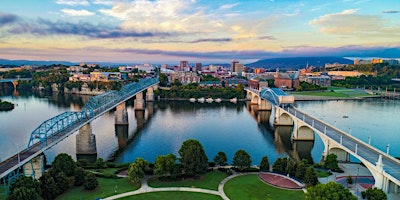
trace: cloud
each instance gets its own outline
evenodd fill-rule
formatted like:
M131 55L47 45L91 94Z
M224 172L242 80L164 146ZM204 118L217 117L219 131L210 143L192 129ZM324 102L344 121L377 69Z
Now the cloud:
M239 5L241 3L237 2L239 3L229 4L225 4L219 7L219 10L226 10L230 9Z
M57 4L72 6L88 6L89 4L89 2L85 0L57 0L56 3Z
M387 11L382 11L382 13L390 14L399 13L400 13L400 10L385 10Z
M205 39L200 39L188 42L191 43L195 43L210 42L228 42L232 41L232 38L203 38Z
M263 40L278 40L273 36L261 36L256 39Z
M114 3L112 1L108 0L93 0L92 3L94 4L101 5L105 5L110 6Z
M1 13L0 11L0 27L4 26L4 25L13 23L17 21L18 21L19 17L15 15L11 14Z
M330 14L324 15L309 22L309 24L314 26L319 27L321 32L329 34L337 34L341 35L352 34L369 34L378 32L382 31L383 27L386 22L382 17L375 15L371 15L357 14L357 9L351 9L349 10L345 10L339 13Z
M79 10L69 9L63 9L60 11L70 16L77 16L81 17L86 16L92 16L96 14L94 13L84 9Z

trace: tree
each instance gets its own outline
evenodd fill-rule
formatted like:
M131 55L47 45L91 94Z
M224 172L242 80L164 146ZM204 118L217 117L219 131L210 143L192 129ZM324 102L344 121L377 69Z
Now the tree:
M129 165L128 170L128 175L130 179L133 183L138 183L140 180L140 178L143 178L145 174L145 172L149 170L149 163L143 159L141 158L137 158L134 162Z
M270 167L268 158L269 157L266 156L262 157L262 159L260 163L260 170L263 171L269 171Z
M214 161L216 165L220 166L224 166L227 165L227 157L225 153L223 152L218 152L216 156L214 157Z
M54 178L56 185L57 189L57 193L60 194L61 194L67 190L68 190L70 184L68 179L66 175L62 172L59 172Z
M94 166L97 168L103 168L105 166L105 162L104 162L103 158L99 158L95 161Z
M306 199L306 200L325 199L331 199L350 200L355 200L358 198L354 196L353 196L351 192L346 188L342 185L335 182L329 182L326 184L319 184L315 186L307 188Z
M283 158L278 158L273 164L273 171L279 172L283 172L284 174L286 166L286 162L284 162Z
M87 190L93 190L98 186L98 182L96 177L95 174L87 172L85 176L84 187Z
M174 168L176 164L176 156L172 154L167 154L169 155L162 156L158 156L156 159L154 167L154 174L157 175L161 175L172 174Z
M203 148L203 147L199 141L191 139L192 140L186 140L182 145L178 152L181 158L180 159L184 172L186 175L193 176L203 174L205 173L208 167L208 159Z
M317 175L314 168L313 167L309 167L306 169L306 173L305 173L303 181L308 185L315 185L319 182L318 181Z
M39 200L43 199L41 197L34 188L33 188L19 187L21 188L17 188L12 192L14 193L10 193L8 198L6 199L11 200L28 200L26 199L33 200Z
M159 76L160 86L166 86L168 83L168 79L167 75L166 75L162 73L161 72Z
M22 176L18 178L11 184L9 191L9 200L25 199L21 197L27 197L24 195L32 195L32 197L36 197L36 193L40 198L41 191L39 182L31 177L23 176ZM27 199L35 199L33 198L24 198Z
M348 176L346 179L347 184L351 184L349 185L353 184L353 180L351 176Z
M64 174L67 176L73 176L75 171L76 165L75 161L73 160L71 156L65 153L62 153L57 155L52 164L52 171L56 174L60 172L66 173Z
M241 170L245 168L251 167L250 166L251 162L251 158L249 154L244 150L241 149L237 151L236 152L233 159L233 165L237 167Z
M369 200L385 200L387 199L387 195L384 193L382 189L380 189L373 187L375 188L370 188L365 191L362 192L362 196Z
M302 180L303 180L306 173L306 166L305 162L302 161L298 163L296 167L295 176L296 177Z
M75 169L74 178L74 185L76 186L80 186L84 184L85 176L85 172L83 168L82 167L78 167Z
M331 154L327 155L324 161L323 167L324 166L326 168L333 169L337 169L339 168L338 163L337 156L334 154Z
M39 180L40 182L41 196L42 196L44 200L51 200L56 198L58 194L58 191L55 180L49 172L45 172L40 178Z

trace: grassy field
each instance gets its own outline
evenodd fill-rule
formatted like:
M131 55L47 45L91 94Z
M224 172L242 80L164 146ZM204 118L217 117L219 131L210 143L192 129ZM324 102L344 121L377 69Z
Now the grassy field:
M99 181L99 186L94 190L93 191L89 191L85 190L83 186L79 187L73 187L57 198L57 200L62 200L79 199L86 200L84 199L92 200L94 199L107 197L116 194L118 194L136 190L140 188L140 184L134 184L129 181L128 178L120 178L116 179L100 178L98 176L97 180ZM117 191L115 194L115 189L117 189Z
M324 170L316 169L315 170L318 178L322 178L330 176L332 174L330 174Z
M179 192L172 191L170 192L156 192L148 193L121 198L120 200L140 200L144 199L149 200L173 199L198 200L205 200L203 199L212 200L221 200L222 198L218 196L210 194L199 193L189 192Z
M161 181L156 177L154 177L147 181L149 186L157 188L162 187L190 187L207 189L214 190L218 190L218 186L219 184L223 179L227 177L227 174L218 171L214 171L205 174L198 180L189 179L181 181L177 181L169 182Z
M327 87L329 88L325 91L317 91L299 92L295 92L289 93L295 96L300 95L315 96L328 97L347 98L363 97L367 96L371 96L373 95L369 94L363 90L359 89L351 89L335 87Z
M305 195L303 191L298 191L284 190L273 187L266 184L261 181L258 177L258 175L244 175L232 179L228 181L225 185L224 190L226 194L231 200L235 200L250 199L255 200L259 199L266 200L294 199L299 200L305 199Z

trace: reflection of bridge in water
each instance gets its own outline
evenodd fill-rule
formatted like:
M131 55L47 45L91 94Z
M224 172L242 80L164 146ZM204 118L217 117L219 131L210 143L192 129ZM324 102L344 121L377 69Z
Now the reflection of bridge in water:
M81 130L77 136L78 140L77 145L77 154L96 154L95 138L91 131L90 122L107 112L115 108L115 125L128 125L128 118L125 101L135 96L135 101L134 106L135 110L144 110L144 102L143 93L146 89L146 101L154 101L153 89L157 89L158 79L154 78L146 78L139 81L128 84L122 87L121 91L110 91L94 97L90 98L83 108L81 112L68 111L58 115L44 122L32 132L27 147L16 154L5 160L0 163L0 177L4 183L5 191L8 191L8 185L16 178L21 175L32 176L37 179L42 175L44 166L43 152L55 145L78 130Z
M280 137L283 144L288 143L287 138L290 134L291 141L314 141L315 137L315 133L321 138L325 147L323 155L333 154L337 155L339 161L349 161L350 154L357 159L371 172L375 180L375 187L379 188L388 193L398 194L400 183L400 161L386 153L381 151L370 145L354 137L349 133L344 132L329 124L297 109L291 105L295 102L293 97L276 88L261 88L258 90L250 88L246 88L248 101L249 99L252 105L257 105L259 110L270 110L274 115L274 126L288 126L293 129L288 129L284 131L285 137Z

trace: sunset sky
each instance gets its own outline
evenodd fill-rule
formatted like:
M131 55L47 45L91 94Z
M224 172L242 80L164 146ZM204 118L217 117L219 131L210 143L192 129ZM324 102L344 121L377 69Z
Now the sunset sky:
M84 61L103 62L123 62L176 63L183 59L192 62L228 62L233 59L238 59L244 63L266 58L298 56L331 56L400 58L400 0L394 0L246 0L240 1L214 0L45 0L0 0L0 59L60 60L78 62Z

